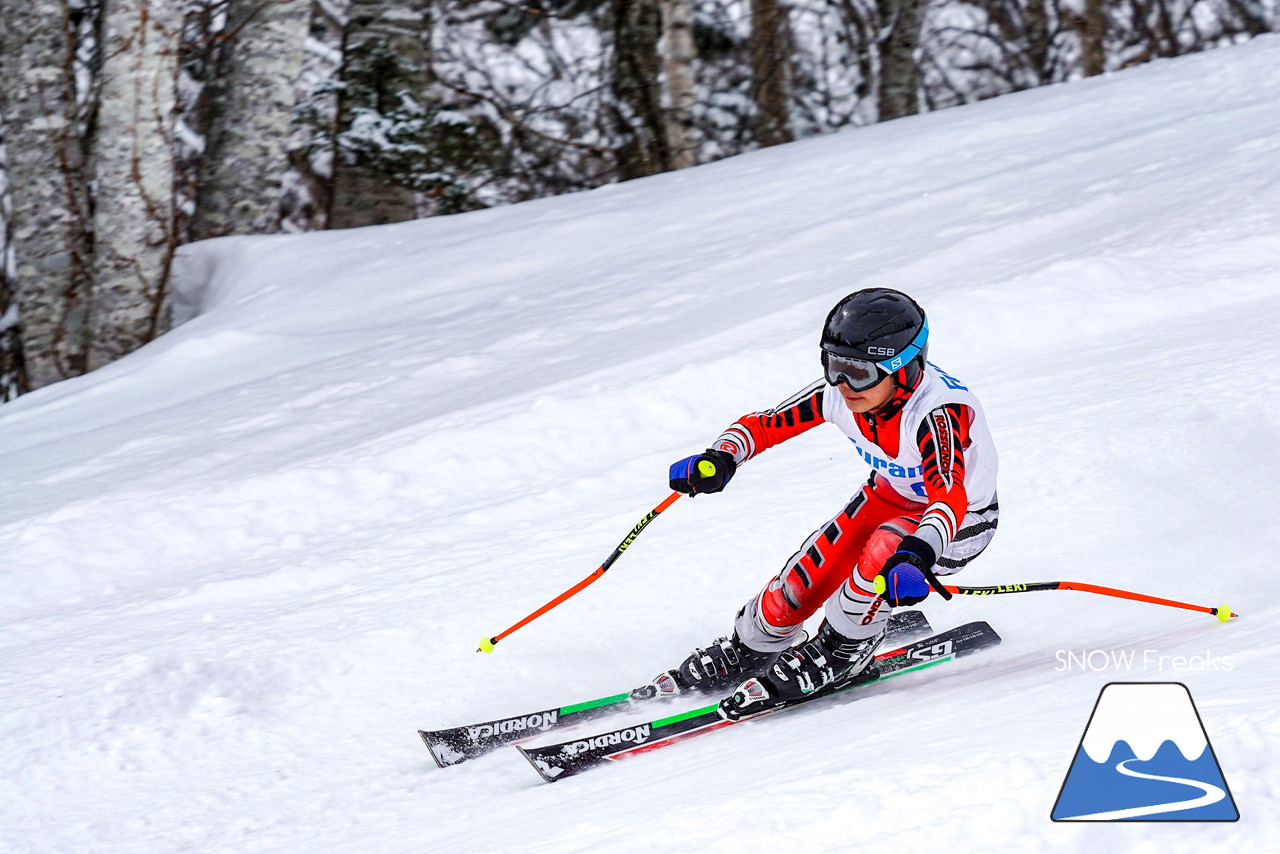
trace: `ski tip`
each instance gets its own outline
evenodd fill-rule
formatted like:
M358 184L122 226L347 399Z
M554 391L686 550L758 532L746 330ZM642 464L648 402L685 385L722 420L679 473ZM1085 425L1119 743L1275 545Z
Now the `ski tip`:
M459 748L440 732L418 730L418 733L438 767L447 768L475 757L479 753L471 753Z
M563 769L553 767L539 757L532 754L523 747L519 745L514 745L515 749L522 755L542 778L545 782L550 783L556 782L564 773Z
M439 768L443 768L447 767L441 760L433 747L429 733L422 730L417 730L418 734L422 740L433 760Z

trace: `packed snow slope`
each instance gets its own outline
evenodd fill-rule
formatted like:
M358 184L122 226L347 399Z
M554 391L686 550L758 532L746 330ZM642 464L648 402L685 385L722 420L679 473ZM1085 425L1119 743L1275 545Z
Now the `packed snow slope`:
M495 210L380 228L198 243L180 257L182 326L124 361L0 407L0 848L7 852L107 852L886 851L1280 850L1277 516L1280 434L1280 38L1270 39L764 151L676 174ZM838 297L869 284L900 288L919 298L932 316L932 359L982 397L1001 455L1001 531L961 584L1076 579L1237 610L1243 617L1227 626L1206 615L1064 591L925 603L936 627L987 618L1006 638L995 651L867 688L852 698L726 731L550 786L510 749L446 771L435 768L415 733L626 691L730 627L732 615L865 480L865 466L834 428L819 428L745 465L724 494L680 501L653 523L603 580L482 656L475 645L590 573L643 514L667 495L667 464L703 448L738 415L774 405L817 376L819 324ZM1237 824L1053 824L1048 817L1101 686L1112 680L1182 681L1189 686L1242 816ZM1065 652L1103 651L1093 670L1065 669Z

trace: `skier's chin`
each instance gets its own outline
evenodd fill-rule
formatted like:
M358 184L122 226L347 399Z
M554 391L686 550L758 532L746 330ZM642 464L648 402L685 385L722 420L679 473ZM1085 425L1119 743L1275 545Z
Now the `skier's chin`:
M852 395L842 392L845 404L853 414L863 414L873 408L872 402L866 398L859 395Z

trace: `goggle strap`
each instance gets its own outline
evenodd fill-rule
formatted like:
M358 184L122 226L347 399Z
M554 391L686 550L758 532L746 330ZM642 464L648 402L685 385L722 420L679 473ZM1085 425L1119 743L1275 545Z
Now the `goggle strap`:
M928 323L926 318L921 329L912 341L903 351L888 359L875 363L880 368L887 373L892 373L903 367L919 354L927 342L928 336Z

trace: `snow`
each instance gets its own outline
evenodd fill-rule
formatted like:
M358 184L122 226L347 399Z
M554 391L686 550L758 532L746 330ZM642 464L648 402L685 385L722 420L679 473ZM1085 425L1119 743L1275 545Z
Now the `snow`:
M1280 844L1277 612L1275 485L1280 422L1269 399L1280 384L1280 38L1234 47L758 152L681 173L479 213L352 231L213 241L185 248L179 266L184 325L123 361L0 407L0 839L6 852L721 851L744 847L804 851L1275 850ZM748 725L548 786L511 749L447 770L436 769L416 733L625 691L729 628L732 615L865 480L865 467L835 430L818 429L747 464L723 495L679 501L648 528L602 581L480 656L474 646L587 575L667 491L667 464L704 446L738 415L775 404L817 376L818 325L838 297L870 283L906 289L931 312L932 358L982 397L1001 455L1002 528L987 553L956 579L966 585L1074 579L1236 610L1238 621L1066 591L925 602L935 627L987 618L1006 638L996 651L866 688L859 696ZM1047 818L1102 685L1131 680L1180 681L1189 687L1243 818L1234 825L1057 826ZM1060 651L1136 652L1132 668L1064 669Z

